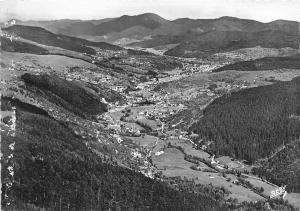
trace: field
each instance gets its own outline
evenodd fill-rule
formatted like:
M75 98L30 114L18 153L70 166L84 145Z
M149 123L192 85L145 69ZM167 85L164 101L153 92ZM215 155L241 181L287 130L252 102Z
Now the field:
M242 171L246 170L250 172L251 170L251 166L245 164L239 161L233 159L227 156L222 156L217 158L216 159L216 160L226 164L228 167L234 169Z
M254 185L254 187L258 187L258 188L262 187L264 189L263 194L268 195L266 196L270 196L271 195L271 191L275 190L278 187L269 184L260 180L252 178L248 178L244 180L251 182L250 183Z
M172 177L179 176L183 178L185 177L191 179L200 184L212 184L219 187L224 187L231 192L228 197L237 198L239 202L246 201L255 201L263 199L261 196L246 188L240 185L233 184L233 181L238 179L234 174L228 174L224 175L220 173L216 172L205 164L200 162L198 166L202 169L200 170L194 170L190 168L195 164L185 160L184 155L180 150L173 147L181 147L185 154L190 155L210 161L209 154L201 150L194 149L190 141L177 138L171 136L166 140L162 140L154 136L146 135L145 136L135 137L125 137L131 140L136 144L146 147L151 150L151 156L153 163L157 168L157 170L162 172L163 175ZM246 170L251 171L250 167L238 161L233 160L229 157L224 156L215 159L226 164L230 167L241 171ZM269 195L270 191L274 189L274 187L257 179L247 178L246 180L250 182L254 187L264 187L264 195Z
M123 122L120 124L120 118L124 115L124 114L120 112L122 111L118 111L114 112L109 112L107 115L110 119L114 119L112 120L116 122L119 124L114 124L109 126L109 128L120 128L120 125L121 125L125 126L125 128L128 128L134 130L141 130L144 128L139 125L133 122Z
M189 162L184 160L184 155L178 149L172 148L167 148L164 153L158 156L153 156L152 158L155 165L162 171L163 175L172 177L176 176L185 177L189 179L193 179L196 183L203 184L212 184L219 187L223 186L232 193L228 196L230 197L237 198L239 202L246 201L256 201L262 199L262 197L245 188L241 186L236 185L231 182L226 181L226 179L221 174L217 173L198 171L193 170L190 168L193 164ZM234 175L230 175L231 181L236 179Z
M158 151L166 145L165 142L158 138L154 136L148 135L143 135L145 136L134 137L124 136L127 138L131 139L133 142L142 146L155 146L155 149L152 151L154 152ZM157 141L157 145L156 143Z
M193 147L190 141L177 138L171 138L166 141L171 143L171 145L178 146L182 147L182 148L186 154L198 157L198 158L209 159L209 154L201 150L197 150L194 148Z

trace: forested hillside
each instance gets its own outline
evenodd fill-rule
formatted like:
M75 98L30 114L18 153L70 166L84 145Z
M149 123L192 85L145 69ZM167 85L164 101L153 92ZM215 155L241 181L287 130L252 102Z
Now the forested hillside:
M298 42L299 36L290 34L282 31L272 30L268 30L266 31L253 32L231 31L210 31L196 36L189 39L188 41L182 42L177 46L165 52L165 55L175 56L190 57L199 57L221 52L231 51L243 48L248 48L258 46L269 48L281 48L288 47L297 49L299 45Z
M269 70L282 68L293 69L300 69L300 56L295 56L291 57L267 57L259 59L248 61L244 61L226 65L217 69L213 70L213 72L218 72L228 70L248 71L252 71Z
M34 45L29 43L23 42L16 40L12 40L12 41L7 38L3 37L0 37L1 46L1 50L2 50L10 52L31 53L29 54L46 54L50 53L45 49L36 45Z
M54 75L45 75L47 74L39 75L35 75L26 73L21 77L28 86L33 92L35 88L39 89L39 92L43 91L46 98L51 101L66 108L74 113L81 115L87 114L89 115L100 114L107 111L107 108L105 104L101 102L101 100L98 96L77 83L64 80Z
M300 192L300 159L299 161L300 155L300 141L296 139L296 141L289 144L283 149L270 158L262 161L260 167L253 169L253 173L263 178L265 178L274 183L281 185L287 185L287 190L290 192Z
M108 164L109 157L102 159L87 148L83 141L64 125L56 121L48 116L38 108L6 98L2 98L2 110L11 109L12 105L17 107L17 125L15 138L2 132L2 151L6 159L9 155L9 147L14 142L13 158L8 162L3 158L2 163L2 206L16 210L34 210L38 208L44 208L52 210L105 210L118 207L126 210L130 208L138 210L221 210L224 193L221 189L198 186L198 190L204 190L202 192L194 193L185 188L175 190L166 184L146 177L140 173L135 172L129 169ZM14 175L11 186L7 185L10 183L9 166L13 169ZM209 189L209 193L203 192Z
M66 125L49 117L46 111L18 100L6 97L1 97L1 111L11 110L12 106L16 106L16 132L14 137L5 130L2 131L1 150L4 156L1 160L2 196L2 209L7 210L106 210L110 209L133 210L184 210L211 211L244 209L257 210L267 210L266 205L277 211L289 211L294 210L291 206L282 201L274 201L251 203L244 202L238 205L233 199L225 200L228 193L225 189L206 185L196 184L192 181L183 180L179 178L163 178L164 182L146 177L142 174L126 168L115 165L109 156L101 158L90 150L79 137L74 134Z
M276 84L266 86L247 89L231 94L231 96L225 95L217 99L204 110L204 116L189 129L200 135L200 141L212 141L210 148L217 154L228 155L246 160L252 162L258 159L269 155L278 147L292 140L299 138L300 132L300 123L299 119L290 117L300 115L300 77L288 82L280 82Z

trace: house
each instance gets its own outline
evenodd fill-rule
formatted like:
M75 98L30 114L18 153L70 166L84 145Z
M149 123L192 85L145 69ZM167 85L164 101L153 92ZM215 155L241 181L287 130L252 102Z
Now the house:
M237 180L233 180L232 183L238 185L240 185L240 182Z
M202 145L201 148L203 151L207 150L207 146L206 145Z

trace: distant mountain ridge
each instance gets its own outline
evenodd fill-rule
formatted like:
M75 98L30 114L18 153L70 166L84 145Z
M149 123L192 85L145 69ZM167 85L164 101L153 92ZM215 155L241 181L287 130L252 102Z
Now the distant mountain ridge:
M151 35L171 35L195 32L201 33L213 30L222 31L243 31L252 32L266 30L276 30L288 32L290 34L299 34L299 22L282 20L277 20L267 23L263 23L258 21L226 16L214 19L198 19L180 18L172 21L164 19L158 15L151 13L142 14L133 16L124 15L117 18L109 18L98 20L88 20L84 21L80 20L68 20L42 21L17 21L17 24L38 26L59 33L67 35L74 35L78 36L83 35L89 35L100 36L115 32L121 32L135 26L141 26L152 30Z
M204 56L215 53L222 52L231 51L243 48L247 48L259 46L269 48L280 48L289 47L294 49L298 48L300 39L299 36L289 34L283 31L275 30L267 30L263 31L253 32L231 31L210 31L187 39L182 42L177 46L164 53L167 55L176 56L196 57L200 56Z
M120 17L116 18L107 18L99 20L85 20L87 21L80 20L69 20L69 19L49 21L17 21L17 25L22 25L35 26L42 27L55 33L74 36L81 36L85 35L100 36L115 32L119 32L135 26L141 26L145 28L151 29L155 29L160 26L164 23L169 21L155 14L151 13L147 13L143 14L134 16L124 15Z
M71 50L83 53L94 54L97 52L91 47L98 47L105 50L121 50L121 47L110 44L103 42L92 42L84 39L62 35L55 34L40 27L27 26L21 25L14 25L6 28L2 28L3 31L19 36L25 39L30 40L42 44L51 46L60 47L64 49Z
M267 23L257 21L226 16L214 19L197 19L181 18L174 20L168 20L152 13L146 13L133 16L124 15L120 17L98 20L83 21L77 20L63 20L43 22L17 22L17 24L28 25L37 25L53 32L70 36L74 36L95 41L103 41L120 45L129 45L147 48L164 47L168 50L167 45L179 45L171 49L165 54L174 56L195 57L203 56L203 51L207 53L232 50L244 47L253 47L259 45L265 47L271 47L276 48L285 47L298 48L300 41L300 23L296 21L277 20Z

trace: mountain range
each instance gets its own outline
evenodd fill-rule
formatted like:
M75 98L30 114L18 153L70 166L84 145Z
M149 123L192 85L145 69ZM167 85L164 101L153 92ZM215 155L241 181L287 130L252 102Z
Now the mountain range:
M18 25L14 25L9 27L1 29L4 31L21 37L25 39L45 45L53 46L84 53L95 54L96 52L92 47L98 47L104 50L121 50L122 48L114 45L103 42L94 42L79 38L62 35L58 35L44 29L40 27L26 26Z
M182 18L174 20L167 20L153 13L147 13L133 16L124 15L117 18L111 18L99 20L89 20L85 21L79 20L34 21L16 21L19 25L39 26L58 34L79 37L95 41L103 41L116 44L136 46L146 48L161 48L168 50L166 55L178 56L195 57L202 56L208 52L213 53L217 51L226 51L246 47L253 47L258 46L280 48L285 47L298 48L300 37L300 23L295 21L278 20L267 23L257 21L226 16L214 19L196 19Z

